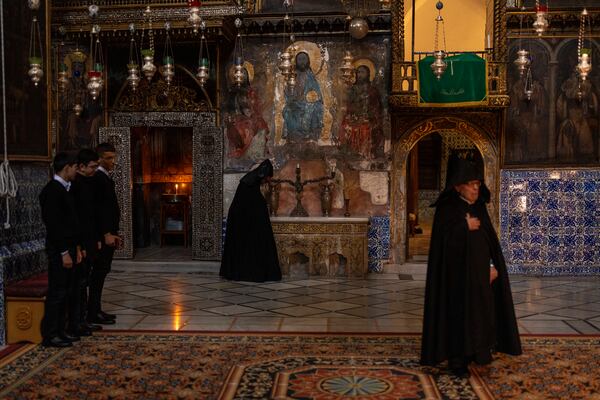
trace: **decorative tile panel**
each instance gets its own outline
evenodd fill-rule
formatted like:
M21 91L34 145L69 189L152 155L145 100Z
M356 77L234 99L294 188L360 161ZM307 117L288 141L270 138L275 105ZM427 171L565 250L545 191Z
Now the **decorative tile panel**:
M500 215L500 227L501 241L508 268L511 273L520 273L538 275L587 275L600 274L600 185L600 170L532 170L531 171L517 170L505 170L501 172Z
M389 216L375 216L370 218L370 221L368 235L368 244L369 272L383 272L383 261L389 259L390 237L390 220Z
M0 346L5 345L5 328L4 299L3 288L8 283L25 278L47 269L46 257L44 252L45 230L41 218L41 212L38 198L39 194L49 178L49 169L47 163L12 163L11 167L19 186L17 198L10 200L10 229L0 228ZM0 225L6 221L6 204L3 198L0 204Z

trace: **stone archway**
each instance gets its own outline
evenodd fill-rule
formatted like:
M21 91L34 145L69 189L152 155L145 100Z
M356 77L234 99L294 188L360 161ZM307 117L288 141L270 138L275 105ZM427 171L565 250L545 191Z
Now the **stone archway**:
M497 227L498 223L499 159L499 153L497 147L484 130L461 118L449 117L434 117L419 123L406 131L394 145L392 151L393 155L390 188L391 192L390 241L390 253L391 261L395 263L404 263L406 258L407 232L406 200L407 182L406 178L408 157L411 150L420 139L434 132L457 132L466 136L473 142L483 157L486 183L492 192L492 199L489 206L489 210L492 221Z

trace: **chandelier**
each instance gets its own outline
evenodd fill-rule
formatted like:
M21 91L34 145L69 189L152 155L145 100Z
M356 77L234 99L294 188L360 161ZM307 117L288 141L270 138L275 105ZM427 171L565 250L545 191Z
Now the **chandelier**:
M548 3L544 4L540 3L540 0L536 0L535 7L536 19L533 24L533 27L538 36L541 36L549 26L549 23L547 19L548 11Z
M436 4L436 8L438 11L438 15L435 20L436 21L434 43L434 61L431 65L431 68L434 75L439 81L444 73L447 67L447 63L445 62L446 54L446 43L444 21L441 15L441 11L443 8L443 4L440 0ZM441 24L443 43L443 50L439 45L439 29Z
M586 26L590 26L588 10L584 8L581 13L580 24L577 49L578 53L578 63L576 67L579 77L581 81L585 81L592 69L591 48L585 48L585 36Z
M28 75L35 87L36 85L37 87L44 74L43 69L43 52L41 39L40 28L37 16L34 14L31 25L29 48L29 55L28 59L29 63ZM40 5L40 0L29 0L28 4L30 9L34 12L38 12Z
M203 87L209 78L210 70L210 63L208 46L207 41L205 35L205 31L206 25L205 21L201 21L200 26L201 32L200 43L200 47L198 61L198 67L196 76L201 87Z

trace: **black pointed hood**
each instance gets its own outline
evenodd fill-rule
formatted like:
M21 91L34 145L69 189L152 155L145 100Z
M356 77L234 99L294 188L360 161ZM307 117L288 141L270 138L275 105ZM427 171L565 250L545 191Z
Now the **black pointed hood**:
M472 154L467 153L463 154L452 153L448 159L446 181L445 188L438 198L431 206L433 207L437 206L439 202L446 198L450 195L456 193L454 187L461 184L466 183L470 181L479 180L482 184L480 188L479 200L488 203L490 200L491 194L484 181L484 176L483 165L475 160Z
M273 175L273 166L270 160L266 159L255 169L249 172L241 178L241 182L249 186L260 185L261 181L267 176L272 177Z

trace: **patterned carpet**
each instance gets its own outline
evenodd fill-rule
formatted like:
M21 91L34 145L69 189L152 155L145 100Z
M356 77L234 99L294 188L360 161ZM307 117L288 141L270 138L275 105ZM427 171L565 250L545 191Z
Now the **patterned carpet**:
M597 378L600 365L600 336L585 336L523 337L525 354L521 357L497 356L492 366L472 368L471 379L460 379L447 374L444 369L426 368L418 366L419 338L412 335L379 335L184 333L161 334L138 332L116 333L112 332L88 338L74 347L62 350L25 345L0 359L0 399L54 398L59 399L155 399L162 398L185 399L306 399L323 400L346 399L376 400L419 399L600 399L600 382Z

